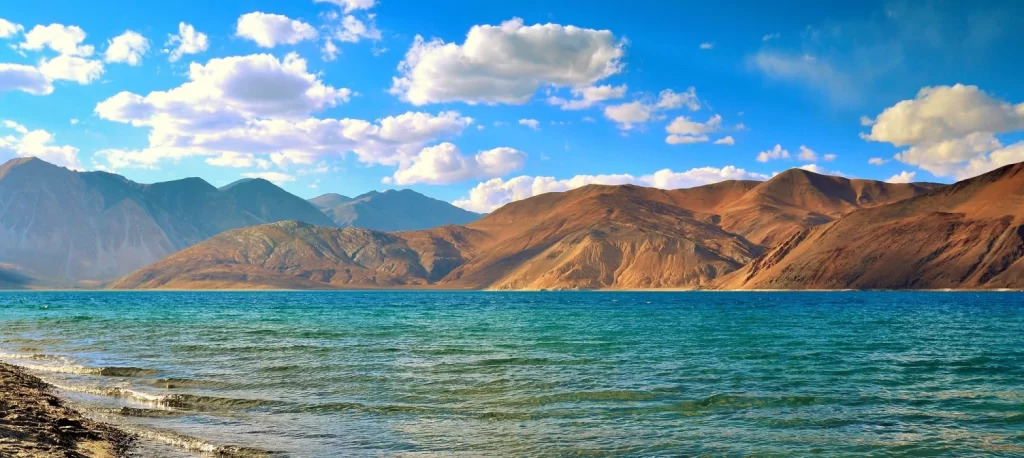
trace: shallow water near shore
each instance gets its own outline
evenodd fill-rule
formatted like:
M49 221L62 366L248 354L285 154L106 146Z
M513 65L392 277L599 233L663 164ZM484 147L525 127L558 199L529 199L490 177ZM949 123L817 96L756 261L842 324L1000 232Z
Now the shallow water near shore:
M1024 456L1024 293L877 293L873 292L797 293L612 293L370 292L17 292L0 293L0 360L27 367L95 416L185 449L210 451L219 446L242 446L235 455L250 456L266 451L292 456L463 454L472 456L649 455L865 455Z

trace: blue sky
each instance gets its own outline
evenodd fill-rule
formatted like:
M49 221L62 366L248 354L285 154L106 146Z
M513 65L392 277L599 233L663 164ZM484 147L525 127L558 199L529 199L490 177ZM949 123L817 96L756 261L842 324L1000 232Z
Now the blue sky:
M1020 83L1023 14L1014 2L841 2L818 4L637 2L626 7L612 2L434 2L350 0L126 2L124 1L8 3L0 8L0 137L1 159L30 154L85 170L110 170L144 183L198 175L219 186L246 176L263 176L306 198L330 191L353 195L372 190L407 187L482 212L514 199L591 183L632 183L671 188L735 178L761 179L794 166L859 178L949 182L1024 159L1024 87Z

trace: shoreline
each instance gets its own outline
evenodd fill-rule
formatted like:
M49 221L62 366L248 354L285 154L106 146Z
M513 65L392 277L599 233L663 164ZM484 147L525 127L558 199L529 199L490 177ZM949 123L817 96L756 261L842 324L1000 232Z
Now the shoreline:
M134 436L111 425L92 420L69 406L65 400L55 395L56 388L17 366L0 362L0 455L14 457L62 458L66 457L117 458L129 456L134 443Z

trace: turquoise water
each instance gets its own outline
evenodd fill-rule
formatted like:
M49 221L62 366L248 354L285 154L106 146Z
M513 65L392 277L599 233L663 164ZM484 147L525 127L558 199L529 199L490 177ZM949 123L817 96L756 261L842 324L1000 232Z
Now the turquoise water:
M383 455L545 456L666 455L1024 456L1024 294L1010 293L461 293L435 292L137 293L32 292L0 294L0 359L29 367L95 414L159 438L187 436L207 445L241 445L291 456Z

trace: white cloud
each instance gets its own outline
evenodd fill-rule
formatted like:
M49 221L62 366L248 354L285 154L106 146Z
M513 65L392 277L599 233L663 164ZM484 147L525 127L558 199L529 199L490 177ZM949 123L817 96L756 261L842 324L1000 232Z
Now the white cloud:
M361 10L370 9L375 6L377 0L314 0L315 3L330 3L342 8L344 13L349 13L356 10Z
M923 87L913 100L904 100L884 110L871 125L871 133L861 135L867 140L891 143L895 146L920 145L958 139L977 132L1000 133L1024 129L1024 103L1013 105L1007 102L995 99L977 87L959 84L952 86Z
M769 33L771 34L767 34L762 37L762 41L765 42L770 41L774 39L778 39L781 36L780 33Z
M583 123L584 122L591 123L595 123L596 121L593 117L587 116L586 116L582 118Z
M786 159L790 158L790 154L787 149L782 148L780 144L776 144L772 149L765 151L761 151L756 158L757 161L762 163L767 162L771 160Z
M893 183L910 183L914 181L916 174L916 172L901 171L901 173L892 176L886 180L886 182Z
M565 110L578 110L590 108L596 103L608 100L621 98L625 96L628 86L624 84L619 86L606 85L586 87L581 89L573 89L572 94L579 98L572 100L567 100L556 96L548 97L547 102L551 105L558 106Z
M301 21L292 19L282 15L259 12L251 12L239 17L236 27L236 35L256 42L259 47L271 48L281 44L295 44L305 40L315 39L318 35L316 29L311 25Z
M192 25L181 22L179 25L179 34L170 36L165 46L169 47L163 51L169 54L169 62L177 62L182 56L204 52L208 49L209 44L207 35L196 31Z
M630 130L637 124L642 124L648 121L652 117L653 107L641 101L636 101L627 103L605 107L604 112L605 117L618 123L620 128L624 130Z
M525 126L533 130L539 130L539 122L535 119L519 119L518 124Z
M665 189L673 189L696 186L730 180L767 180L769 176L750 172L734 166L727 166L722 168L708 167L696 168L681 172L675 172L669 169L663 169L649 175L635 176L628 174L596 175L578 175L568 179L559 180L552 177L543 177L521 176L506 180L497 178L482 182L470 190L467 197L456 200L453 204L468 210L480 212L490 212L508 203L524 199L545 193L566 191L591 184L617 185L626 184L634 184Z
M211 165L225 167L243 168L252 167L257 165L257 159L253 154L249 154L233 152L225 152L218 156L207 158L205 162Z
M91 60L80 57L68 55L61 55L41 62L38 70L50 80L61 80L74 81L80 84L88 84L98 79L104 72L104 68L102 62L98 60Z
M850 104L856 102L859 96L849 76L839 71L828 61L818 59L808 54L789 54L766 50L757 53L750 58L750 64L770 79L786 82L793 82L809 86L825 94L834 102L841 104Z
M472 157L465 157L454 144L446 142L435 146L425 148L415 157L409 165L401 167L394 173L392 182L399 185L406 185L419 183L434 184L448 184L466 180L499 177L523 167L527 154L512 148L502 147L480 152Z
M798 155L797 153L797 158L802 161L809 161L813 162L818 160L818 156L816 152L809 148L803 145L800 145Z
M714 48L714 43L710 42L704 42L699 45L700 50L710 50Z
M29 93L35 95L46 95L52 93L54 89L52 84L48 78L36 67L18 64L0 63L0 94L11 91L17 90Z
M701 104L694 87L690 87L686 91L678 93L670 89L661 90L656 101L646 100L641 100L615 105L607 106L604 110L605 117L618 123L619 129L630 130L636 125L645 123L650 120L664 119L657 112L685 107L695 112L701 108Z
M882 158L874 157L873 158L869 158L868 162L869 164L879 166L889 162L888 160Z
M703 123L691 121L688 117L682 116L677 117L666 127L666 131L670 134L666 139L667 144L684 144L706 142L710 139L706 135L717 131L721 128L722 116L715 114L707 122Z
M1005 148L995 134L1024 130L1024 103L1014 105L1008 102L996 99L975 86L959 85L922 88L914 99L902 101L886 109L871 122L871 133L860 135L866 140L884 142L897 146L910 146L893 157L903 163L916 166L937 176L946 176L961 179L971 177L1024 158L1019 154L1023 150L1016 144Z
M835 160L838 156L836 154L828 153L823 155L822 160L826 162L830 162Z
M559 87L583 88L621 71L625 44L607 30L597 30L554 24L525 26L521 18L514 18L498 26L478 25L471 28L463 44L447 43L439 39L427 41L418 35L398 68L401 76L393 79L392 93L415 105L455 101L492 104L500 103L523 104L529 101L541 86L548 85Z
M381 31L377 29L375 24L372 20L373 15L370 15L371 19L368 25L359 19L351 15L347 15L342 18L341 26L335 29L334 33L334 37L339 40L345 42L356 43L365 38L376 41L381 39Z
M59 24L51 24L47 26L37 25L24 35L25 41L17 45L21 49L26 50L39 51L46 48L63 55L88 57L94 53L94 46L82 44L86 37L84 30L77 26L66 26Z
M79 124L80 120L76 118L71 118L69 121L71 125L75 125Z
M0 135L0 153L12 154L21 157L35 157L62 166L78 170L82 168L78 158L78 149L68 145L53 145L54 135L42 129L31 130L13 121L8 120L3 122L4 127L19 135Z
M332 61L336 60L338 55L341 51L333 41L330 37L324 39L324 43L321 49L322 59L325 61Z
M139 33L129 30L109 41L109 45L104 56L105 61L109 63L126 63L132 66L136 66L142 64L142 58L149 50L150 46L148 40Z
M295 177L281 172L251 172L249 173L243 173L242 176L247 178L262 179L272 182L279 185L284 183L296 181Z
M10 22L0 17L0 38L8 38L12 37L17 34L23 32L24 29L22 25Z
M691 111L698 111L701 107L701 102L697 96L695 87L689 87L686 91L677 93L670 89L661 90L655 108L661 110L666 110L677 109L685 106Z
M846 176L842 173L837 171L830 171L816 164L812 164L801 165L799 168L807 171L823 175Z
M735 145L735 141L733 137L731 136L727 136L713 142L713 144L718 145L726 145L731 146Z

